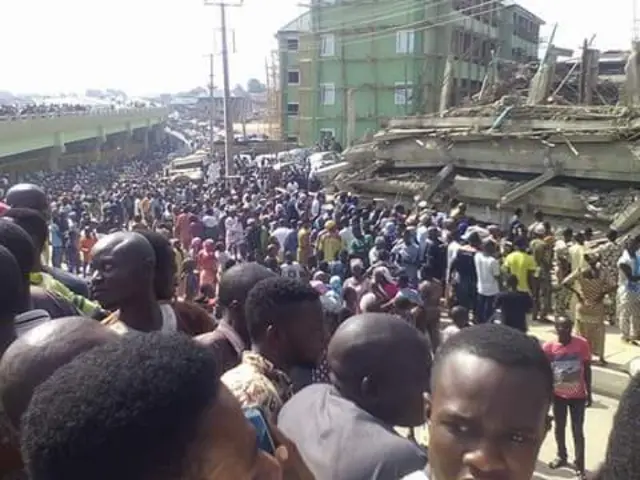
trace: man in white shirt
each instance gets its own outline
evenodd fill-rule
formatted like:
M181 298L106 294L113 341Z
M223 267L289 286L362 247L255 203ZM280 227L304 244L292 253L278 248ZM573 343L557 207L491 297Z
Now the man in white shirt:
M496 249L495 243L490 239L483 242L483 250L475 255L474 260L477 277L477 299L475 317L476 315L476 323L485 323L490 320L494 312L495 299L500 290L499 284L500 270L500 266L498 261L495 257Z
M273 231L272 236L278 241L279 247L279 256L281 259L284 252L284 246L287 236L291 233L291 229L286 226L286 220L280 218L277 228Z
M623 341L635 343L640 337L640 283L638 280L638 250L640 243L637 239L630 239L617 262L618 272L617 309L618 324L621 331Z

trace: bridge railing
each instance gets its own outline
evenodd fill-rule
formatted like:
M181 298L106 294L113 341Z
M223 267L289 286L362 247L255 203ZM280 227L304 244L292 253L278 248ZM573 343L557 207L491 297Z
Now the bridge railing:
M0 121L21 121L42 118L52 118L74 116L126 116L134 112L144 113L142 112L158 113L167 111L162 107L131 107L129 108L112 109L110 108L101 108L86 110L64 110L48 112L38 112L10 115L0 115Z

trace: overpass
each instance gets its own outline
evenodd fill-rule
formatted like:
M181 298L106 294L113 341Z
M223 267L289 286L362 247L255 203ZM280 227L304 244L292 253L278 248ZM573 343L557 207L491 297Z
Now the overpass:
M56 170L63 166L101 160L105 152L116 150L128 151L129 147L137 144L142 151L148 149L150 144L159 142L164 136L163 124L169 112L166 108L134 108L118 110L102 110L64 114L41 114L7 118L0 118L0 171L7 174L36 170L48 169Z

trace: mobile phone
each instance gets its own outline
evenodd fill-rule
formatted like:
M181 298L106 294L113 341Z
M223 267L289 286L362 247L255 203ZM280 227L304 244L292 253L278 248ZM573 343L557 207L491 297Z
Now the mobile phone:
M255 406L242 408L246 419L252 424L256 431L258 448L263 451L272 455L275 455L275 444L272 437L266 417L261 408Z

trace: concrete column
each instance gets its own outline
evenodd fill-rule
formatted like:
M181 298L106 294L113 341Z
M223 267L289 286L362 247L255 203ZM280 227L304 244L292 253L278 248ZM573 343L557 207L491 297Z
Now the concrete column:
M159 144L162 142L164 135L164 129L162 125L157 125L152 128L153 133L153 137L152 137L154 146L155 145Z
M55 146L49 149L48 156L48 166L51 171L55 172L59 170L59 160L63 153L63 149L57 146Z
M48 163L50 170L55 171L59 171L59 162L60 158L66 151L64 140L64 136L62 132L56 132L54 135L54 146L49 150L48 157Z
M144 127L142 130L142 137L144 149L144 152L147 153L149 152L151 141L150 137L151 135L151 131L148 127Z
M122 141L121 146L122 150L125 155L129 155L131 145L133 141L133 131L131 127L131 123L127 122L125 131L122 135Z

